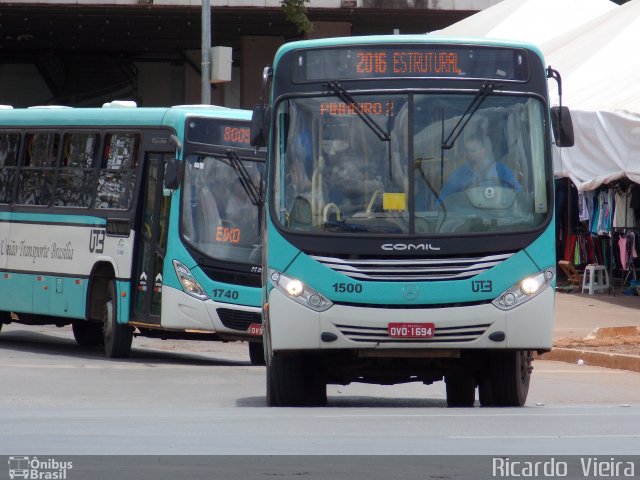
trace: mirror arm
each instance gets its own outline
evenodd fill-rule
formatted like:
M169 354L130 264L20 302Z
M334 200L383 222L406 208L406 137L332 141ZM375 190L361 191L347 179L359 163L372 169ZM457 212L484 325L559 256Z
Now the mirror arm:
M561 108L562 104L562 79L560 74L559 71L558 71L549 66L547 68L547 78L551 78L551 79L555 80L558 86L559 105Z

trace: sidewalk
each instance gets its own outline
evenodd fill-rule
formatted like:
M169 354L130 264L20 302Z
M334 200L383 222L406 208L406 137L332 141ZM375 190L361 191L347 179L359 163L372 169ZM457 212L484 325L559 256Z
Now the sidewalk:
M635 328L617 328L621 327L638 327L640 323L640 296L627 296L617 292L615 296L600 293L592 295L577 293L567 293L557 292L556 297L556 312L554 326L554 347L552 351L543 355L542 359L576 363L581 359L585 364L640 372L640 339ZM610 345L616 341L622 341L618 335L626 335L626 340L639 342L622 348L604 346L593 349L592 345ZM597 339L589 340L583 339L599 328Z

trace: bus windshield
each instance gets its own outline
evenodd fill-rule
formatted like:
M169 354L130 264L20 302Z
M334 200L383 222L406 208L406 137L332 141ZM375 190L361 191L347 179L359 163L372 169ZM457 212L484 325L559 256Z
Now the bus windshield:
M351 98L390 138L384 142L362 119L354 105L335 97L288 98L278 104L276 116L276 136L279 147L275 153L272 213L283 228L300 232L335 234L418 234L441 235L527 231L539 227L549 218L549 198L545 162L544 104L539 98L523 95L489 94L471 116L464 116L476 93L417 93L350 94ZM445 146L445 140L455 127L461 129L455 142Z
M226 155L194 155L186 157L182 205L181 226L182 235L188 243L208 257L219 260L258 265L261 261L261 244L259 228L259 207L253 204L243 187L237 174ZM241 159L251 179L255 185L259 184L264 175L264 163Z

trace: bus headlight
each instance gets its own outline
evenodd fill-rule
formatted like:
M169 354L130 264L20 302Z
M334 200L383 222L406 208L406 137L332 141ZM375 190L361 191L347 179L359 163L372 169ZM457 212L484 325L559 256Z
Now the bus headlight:
M269 277L273 286L282 292L288 297L300 304L313 310L319 312L325 311L333 305L332 302L299 280L290 277L274 270L269 270Z
M173 260L174 269L184 292L191 296L203 301L209 299L209 296L192 274L188 268L176 260Z
M524 303L537 295L546 289L551 284L555 277L555 268L550 268L530 276L522 280L503 293L492 302L497 307L503 310L509 310Z

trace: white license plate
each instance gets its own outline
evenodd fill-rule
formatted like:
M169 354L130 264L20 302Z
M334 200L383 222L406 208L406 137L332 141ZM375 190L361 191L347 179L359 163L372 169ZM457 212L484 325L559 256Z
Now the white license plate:
M434 335L435 328L433 323L388 323L388 333L390 337L395 338L432 338Z

